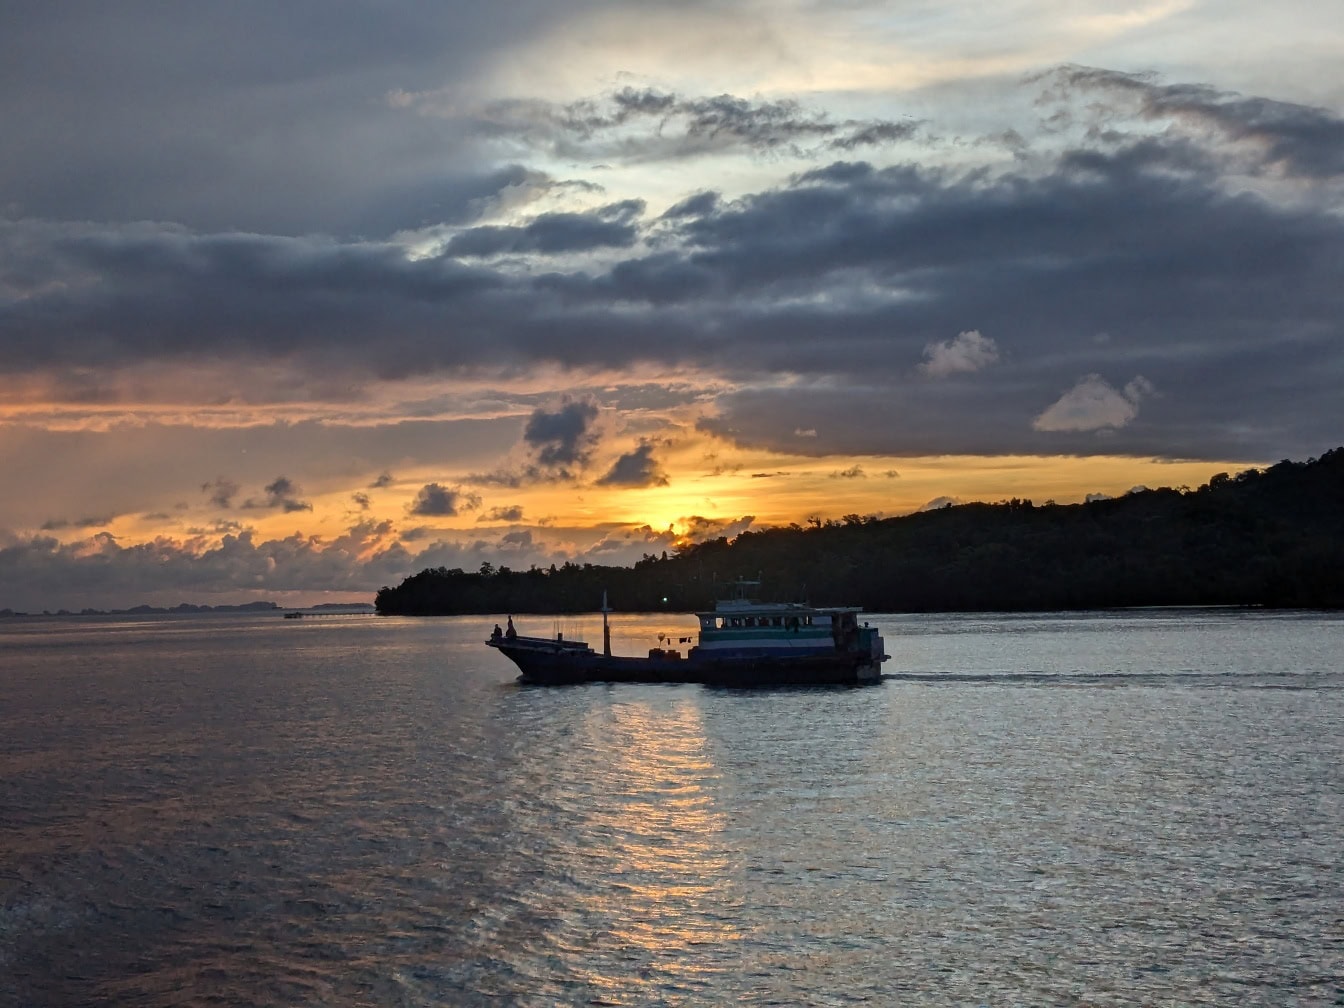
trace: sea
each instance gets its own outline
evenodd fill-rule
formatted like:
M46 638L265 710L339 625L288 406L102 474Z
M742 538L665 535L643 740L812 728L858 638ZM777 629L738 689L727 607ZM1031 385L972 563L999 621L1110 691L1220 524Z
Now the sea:
M1193 609L1010 615L871 615L891 654L882 683L849 689L719 690L693 685L519 686L508 660L482 644L498 617L396 618L347 613L282 620L279 613L7 618L0 621L0 1006L845 1005L1341 1005L1344 989L1344 614ZM634 654L695 627L685 614L613 616L614 650ZM601 641L600 617L515 617L521 632Z

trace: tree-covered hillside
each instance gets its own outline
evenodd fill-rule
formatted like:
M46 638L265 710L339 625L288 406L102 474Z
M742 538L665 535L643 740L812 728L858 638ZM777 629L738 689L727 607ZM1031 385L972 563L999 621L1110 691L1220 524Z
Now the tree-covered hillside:
M625 611L689 611L710 606L729 581L760 578L767 600L806 600L818 605L857 604L871 611L1055 610L1157 605L1259 605L1281 607L1344 607L1344 447L1307 462L1283 461L1267 469L1217 475L1201 488L1142 490L1118 498L1075 505L1035 504L1028 500L954 506L887 520L851 515L840 521L757 531L685 547L672 556L647 556L630 569L571 564L522 572L485 565L478 572L430 568L377 593L376 608L385 614L556 613L592 611L606 591L613 608Z

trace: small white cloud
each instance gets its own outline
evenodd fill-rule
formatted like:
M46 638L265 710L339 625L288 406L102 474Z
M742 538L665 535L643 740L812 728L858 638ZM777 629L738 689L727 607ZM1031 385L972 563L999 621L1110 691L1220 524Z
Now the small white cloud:
M927 344L924 353L925 359L919 366L919 370L932 378L942 378L957 373L966 373L978 371L998 361L999 351L993 339L984 336L977 330L969 330L961 333L952 340Z
M1140 401L1156 392L1151 382L1139 375L1125 385L1123 392L1118 391L1097 374L1089 374L1080 379L1077 384L1036 418L1031 425L1038 431L1102 431L1120 429L1136 418Z
M794 435L798 437L815 438L818 436L816 429L805 429L799 428L794 430Z
M1124 396L1136 405L1142 399L1156 394L1156 387L1148 380L1142 376L1137 376L1124 387Z

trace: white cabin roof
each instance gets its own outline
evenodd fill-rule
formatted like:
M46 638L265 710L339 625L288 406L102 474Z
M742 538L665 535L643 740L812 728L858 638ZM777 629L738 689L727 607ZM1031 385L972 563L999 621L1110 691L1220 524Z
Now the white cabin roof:
M699 617L709 617L723 615L779 615L783 616L809 614L828 615L846 613L859 613L863 611L861 607L815 607L805 603L766 603L750 597L749 592L760 587L761 581L741 580L733 583L734 598L716 600L714 611L702 611L695 613Z

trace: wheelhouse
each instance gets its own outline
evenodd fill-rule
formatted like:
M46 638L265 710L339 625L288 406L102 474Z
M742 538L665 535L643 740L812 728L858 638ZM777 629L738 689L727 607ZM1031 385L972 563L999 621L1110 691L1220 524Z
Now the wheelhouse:
M709 631L751 629L790 630L814 626L814 612L784 612L751 614L714 612L698 614L701 631Z

